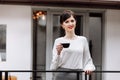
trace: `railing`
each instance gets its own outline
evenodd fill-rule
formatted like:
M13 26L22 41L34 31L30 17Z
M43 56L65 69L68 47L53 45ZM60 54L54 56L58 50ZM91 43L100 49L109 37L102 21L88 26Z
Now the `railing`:
M32 73L46 73L59 72L65 72L72 73L76 73L77 74L76 78L77 76L77 80L79 80L79 74L85 72L83 71L46 71L32 70L6 70L2 71L1 69L0 74L0 80L2 80L2 78L3 74L2 76L3 72L5 77L4 80L8 80L8 76L10 76L8 74L12 72L16 73L20 72L19 73L27 72ZM93 71L93 73L120 73L120 71ZM87 74L84 74L85 78L84 80L88 80L88 77L91 77L89 76L91 75L87 76ZM36 79L35 78L35 80L36 80ZM90 79L89 78L89 80L90 80Z

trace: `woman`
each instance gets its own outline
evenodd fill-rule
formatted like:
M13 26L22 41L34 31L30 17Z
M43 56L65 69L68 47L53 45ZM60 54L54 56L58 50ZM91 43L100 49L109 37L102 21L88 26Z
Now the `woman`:
M74 70L81 70L85 71L86 74L91 74L91 72L95 70L95 67L92 61L92 59L90 55L88 44L86 37L82 36L79 36L75 34L76 20L75 16L73 11L69 10L65 10L60 17L60 23L62 27L65 31L65 36L58 38L55 40L53 50L53 55L52 62L50 68L52 70L59 70L57 71L62 70L63 72L63 70L67 71ZM56 73L55 76L55 80L77 80L76 77L75 73L63 73L59 72L61 73ZM70 44L68 48L64 48L62 44L63 43L68 43Z

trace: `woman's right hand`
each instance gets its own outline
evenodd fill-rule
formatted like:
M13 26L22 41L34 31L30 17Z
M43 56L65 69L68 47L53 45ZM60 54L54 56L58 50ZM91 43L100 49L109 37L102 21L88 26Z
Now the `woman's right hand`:
M57 53L59 56L61 52L63 48L64 47L60 44L59 43L56 47L57 51Z

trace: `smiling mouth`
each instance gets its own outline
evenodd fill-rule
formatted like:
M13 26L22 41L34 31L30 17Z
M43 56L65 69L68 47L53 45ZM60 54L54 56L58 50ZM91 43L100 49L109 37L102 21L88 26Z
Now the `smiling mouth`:
M71 29L74 28L72 27L74 26L71 26L67 28Z

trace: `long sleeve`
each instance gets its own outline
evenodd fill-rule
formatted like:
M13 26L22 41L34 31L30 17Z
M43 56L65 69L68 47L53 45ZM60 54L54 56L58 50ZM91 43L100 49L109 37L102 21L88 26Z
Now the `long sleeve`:
M83 70L85 71L86 70L90 70L94 71L95 69L95 67L92 60L89 49L88 43L86 37L84 43L85 44L84 48L83 59Z
M53 48L53 54L52 52L53 57L52 55L52 60L50 68L50 70L56 70L57 69L59 64L59 60L60 56L58 55L57 54L56 46L57 44L57 40L55 40Z

